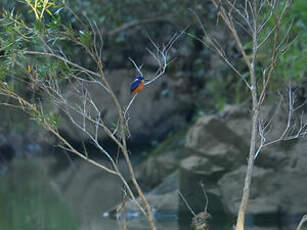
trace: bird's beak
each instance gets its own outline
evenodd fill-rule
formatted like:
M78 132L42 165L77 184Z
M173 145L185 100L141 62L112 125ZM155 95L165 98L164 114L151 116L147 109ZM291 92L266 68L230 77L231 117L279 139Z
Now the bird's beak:
M144 79L144 82L149 82L151 80L148 79Z

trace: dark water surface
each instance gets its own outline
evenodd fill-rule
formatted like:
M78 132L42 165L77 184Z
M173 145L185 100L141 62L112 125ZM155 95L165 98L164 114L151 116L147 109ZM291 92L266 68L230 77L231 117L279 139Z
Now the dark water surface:
M106 212L116 206L121 198L121 184L118 179L85 162L77 160L72 161L67 165L61 169L54 157L35 157L30 159L14 159L0 179L0 230L42 230L46 229L57 230L78 230L108 230L119 229L119 223L113 218L107 217ZM247 221L248 229L274 229L278 230L295 229L295 226L299 221L300 216L284 216L277 214L276 215L248 216ZM159 229L176 230L186 230L191 229L191 214L189 213L178 216L175 210L154 210L154 215ZM127 210L126 215L127 216L129 229L148 229L146 221L139 213L135 211ZM212 230L228 230L233 228L234 219L229 217L225 218L214 214L210 224Z

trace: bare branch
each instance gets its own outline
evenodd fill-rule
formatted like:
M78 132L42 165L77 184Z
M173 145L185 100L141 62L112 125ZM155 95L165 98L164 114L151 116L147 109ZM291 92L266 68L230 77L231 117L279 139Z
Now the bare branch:
M136 93L130 101L128 105L125 110L124 115L125 119L127 114L127 113L133 102L137 95Z
M150 50L151 49L146 49L153 58L157 63L158 64L158 68L154 76L143 85L147 86L151 84L155 81L162 77L165 73L168 63L168 54L169 50L173 47L174 43L182 36L185 31L184 29L183 31L179 33L175 33L171 38L165 46L163 43L162 47L160 47L150 38L149 38L154 48L154 51ZM135 99L138 94L135 94L131 99L128 104L123 113L124 118L126 121L126 126L128 122L127 114L133 103ZM138 73L142 76L144 76L141 70L141 66L140 68L133 59L129 57L130 62L131 61L135 68ZM117 133L117 128L116 128L113 133Z
M186 206L192 214L194 216L196 216L196 214L191 207L183 195L179 190L178 193L180 197L183 201Z
M296 229L297 230L301 230L302 227L305 222L307 222L307 215L304 215L301 220Z
M294 97L294 93L291 88L291 86L289 86L288 91L288 112L286 125L282 133L279 137L272 140L267 140L266 136L268 135L268 131L267 133L263 132L266 130L262 126L263 121L259 121L259 128L258 132L260 137L260 143L256 154L255 155L255 159L256 159L262 149L278 142L291 140L303 137L307 134L307 122L304 122L303 117L303 112L301 113L299 121L299 126L295 128L295 124L293 120L294 112L298 110L294 107L295 102ZM273 118L271 118L267 125L268 126L271 122ZM301 108L302 105L297 106ZM304 105L304 101L302 104ZM277 114L277 109L276 112Z
M249 83L245 78L238 70L230 61L229 58L227 58L223 49L220 45L207 31L204 25L201 21L198 15L195 11L191 10L192 12L195 16L199 24L200 25L205 37L205 39L200 38L196 37L192 34L188 33L186 34L193 38L197 40L203 44L208 48L216 52L223 61L229 66L246 85L250 90L251 88L251 87Z
M112 36L124 31L140 25L154 23L161 22L165 22L169 21L170 15L165 15L167 16L162 16L154 18L145 19L141 20L134 20L130 22L124 24L119 27L112 30L108 32L107 31L107 35Z
M204 212L207 213L208 213L208 209L209 201L208 196L206 192L205 187L203 182L201 182L200 185L202 190L205 197L205 205Z
M62 61L67 64L77 68L78 69L87 73L95 76L100 77L100 74L96 72L94 72L86 68L75 63L74 63L66 58L63 57L56 54L50 53L41 52L35 51L24 51L23 54L29 55L33 55L48 56L53 57Z
M133 59L129 57L129 59L132 63L137 71L141 76L144 76L142 72L141 71L142 66L140 67L137 65Z

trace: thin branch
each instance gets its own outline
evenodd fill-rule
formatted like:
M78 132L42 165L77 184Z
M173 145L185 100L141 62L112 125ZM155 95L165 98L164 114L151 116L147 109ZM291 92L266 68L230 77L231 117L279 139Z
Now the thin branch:
M236 42L238 48L243 57L244 60L249 69L250 70L254 69L253 68L246 53L240 38L231 20L227 15L226 11L223 6L220 6L217 2L217 0L211 0L212 2L218 10L218 6L220 10L220 12L219 12L223 20L227 26L234 38Z
M209 201L208 196L206 192L205 187L203 182L201 182L200 185L202 189L203 193L205 197L205 205L204 212L207 213L208 213L208 209Z
M141 68L143 67L139 67L132 58L129 57L129 59L132 63L137 71L141 76L144 76L142 72L141 73Z
M302 227L305 222L307 222L307 215L304 215L301 220L296 229L297 230L301 230Z
M85 72L95 76L100 77L100 74L96 72L94 72L90 70L71 61L63 57L56 54L50 53L41 52L35 51L23 51L23 54L29 55L33 55L48 56L53 57L62 61L67 64L77 68L78 69Z
M303 111L301 114L298 128L294 128L293 118L294 112L297 110L294 107L295 102L294 98L294 94L292 91L291 86L289 86L288 93L288 112L286 125L282 133L278 138L271 140L267 141L265 136L268 134L264 132L264 128L262 128L262 122L259 121L259 128L258 132L260 137L260 143L257 151L255 155L255 159L256 159L262 149L269 146L282 141L286 141L296 139L301 137L305 137L307 133L307 122L304 122L303 117ZM301 108L301 105L297 106ZM271 118L270 123L271 121L274 118Z
M138 94L134 94L134 95L130 101L124 112L124 117L126 118L127 113L133 102L137 95Z
M113 36L119 33L129 29L132 27L135 27L140 25L153 23L162 22L169 22L170 17L171 19L170 15L165 15L167 16L161 16L154 18L145 19L141 20L134 20L130 22L124 24L119 27L112 30L106 33L107 35L112 36Z
M185 31L186 30L184 30L179 33L175 33L171 38L166 45L162 45L161 49L149 36L149 40L150 40L153 47L154 47L155 51L151 51L150 49L146 49L153 58L158 64L159 65L156 74L149 80L143 85L147 86L151 84L160 78L164 75L168 64L168 52L173 46L176 41L182 36ZM132 105L135 100L135 99L138 94L135 94L131 99L128 104L124 110L123 115L124 120L125 118L126 127L128 127L127 122L128 124L128 121L127 114ZM144 76L141 70L141 66L140 68L133 59L129 57L129 59L132 63L139 74L144 77ZM117 127L113 132L114 135L118 130Z
M205 36L205 39L199 38L193 35L193 34L188 33L186 34L193 38L205 45L208 48L216 52L223 61L230 67L245 84L250 90L251 88L251 87L249 83L245 78L239 71L230 61L226 56L224 51L223 49L217 41L209 35L204 25L201 21L198 15L195 11L191 10L192 14L193 13L197 20Z
M178 193L180 197L183 201L186 206L192 214L194 216L196 216L196 214L191 207L185 198L179 190Z

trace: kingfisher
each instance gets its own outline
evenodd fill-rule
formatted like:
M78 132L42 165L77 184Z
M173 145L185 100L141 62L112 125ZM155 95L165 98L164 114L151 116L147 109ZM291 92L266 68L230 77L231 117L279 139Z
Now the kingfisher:
M143 89L145 81L144 77L140 75L138 75L134 81L130 83L130 89L131 93L138 93Z

